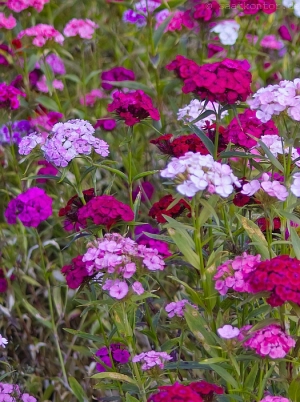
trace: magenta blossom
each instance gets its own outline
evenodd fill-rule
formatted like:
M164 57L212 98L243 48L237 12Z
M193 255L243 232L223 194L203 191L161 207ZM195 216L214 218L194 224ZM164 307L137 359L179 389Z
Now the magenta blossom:
M112 367L112 363L111 358L112 357L113 360L115 365L128 363L130 356L130 354L124 345L120 343L112 343L109 347L109 349L108 348L107 347L103 347L97 351L95 355L95 356L101 361L96 363L96 369L100 372L104 372L106 371L106 367L102 364L100 363L102 362L107 366L111 368ZM110 357L109 352L110 348L110 351L111 357Z
M63 44L64 40L64 38L53 26L45 24L39 24L37 25L26 29L21 31L18 35L17 39L21 39L25 36L26 37L34 37L32 44L38 47L41 47L45 45L47 41L51 41L52 40L57 43L61 45Z
M63 32L66 37L72 37L77 35L81 37L79 38L86 39L92 39L93 34L95 30L95 29L99 27L98 24L95 23L89 19L78 19L74 18L68 22L65 27Z

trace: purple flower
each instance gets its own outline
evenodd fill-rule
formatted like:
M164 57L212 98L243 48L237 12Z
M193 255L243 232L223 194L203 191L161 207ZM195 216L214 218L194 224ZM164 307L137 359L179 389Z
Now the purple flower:
M98 119L95 125L94 126L95 129L100 128L101 128L106 131L111 131L115 129L116 125L116 120L111 118L105 118L103 119Z
M66 72L65 66L63 61L60 57L55 54L48 54L45 59L46 63L50 66L54 74L64 75ZM40 68L41 66L40 62L37 62L35 66L36 68Z
M9 224L14 224L17 222L17 218L21 221L24 226L29 227L37 227L42 221L48 219L52 214L52 200L45 192L45 191L39 188L34 187L29 189L15 198L10 201L5 212L5 218Z
M133 10L126 10L124 13L122 18L124 22L126 22L132 24L137 24L135 25L139 28L146 26L147 22L147 20L145 16L141 14L137 13Z
M168 353L164 352L149 351L149 352L142 353L133 357L132 362L136 363L137 362L141 362L143 363L141 367L142 370L149 370L156 366L157 366L161 369L163 369L166 361L172 360L172 358Z
M125 81L129 81L127 80L134 81L135 79L135 75L133 71L120 66L121 67L115 67L109 70L105 71L102 72L101 76L101 80L104 81L118 81L116 82ZM110 90L114 88L113 85L103 82L102 83L102 88L106 90Z
M114 343L109 346L112 358L113 358L115 364L125 364L129 361L130 355L130 354L124 345L120 343ZM107 347L103 347L97 351L95 355L96 356L108 367L112 367L112 363L109 354L109 350ZM96 369L100 372L104 372L106 371L106 367L102 364L99 361L96 365Z
M136 187L132 192L133 200L135 200L139 192L141 192L141 201L145 203L146 199L151 200L152 197L154 192L154 187L150 182L144 181L146 182L142 182L141 186Z
M1 126L0 131L0 144L6 144L4 143L12 144L10 143L19 144L21 141L22 137L23 137L29 134L32 130L30 123L28 120L21 120L19 121L13 122L9 122L5 125Z
M136 281L137 282L134 282L132 286L132 290L138 295L139 295L143 294L145 290L144 290L143 286L140 282Z
M172 318L176 316L180 318L184 317L185 309L185 305L187 304L191 305L187 299L184 299L177 302L172 302L166 305L165 310L168 314L168 318ZM194 308L198 308L196 306L192 305Z

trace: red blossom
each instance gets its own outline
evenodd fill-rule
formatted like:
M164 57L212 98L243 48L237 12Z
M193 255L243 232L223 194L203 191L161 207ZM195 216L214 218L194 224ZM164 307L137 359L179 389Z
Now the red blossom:
M87 270L86 265L87 264L82 261L83 256L81 255L80 255L72 259L72 261L70 265L65 265L61 270L62 273L66 276L66 280L68 285L71 289L75 289L79 287L85 280L89 275Z
M189 385L190 388L200 396L202 397L204 402L212 402L214 397L214 394L220 394L218 395L224 394L224 389L214 384L209 383L205 381L201 381L197 382L194 382L190 384Z
M206 155L209 153L207 149L199 137L195 134L183 135L176 138L173 138L172 134L167 134L150 141L150 142L158 147L161 152L170 156L178 157L182 156L187 152L195 152L193 153L199 152L204 155Z
M150 210L148 215L155 219L159 223L165 223L166 219L162 216L164 215L168 216L172 218L176 218L182 214L186 210L190 211L191 209L188 203L184 199L180 199L173 207L169 208L169 207L175 200L172 195L167 195L162 197L158 202L154 203Z
M151 395L147 402L203 402L203 400L197 393L193 391L191 387L187 386L177 383L167 386L163 386L159 387L159 392L153 395Z

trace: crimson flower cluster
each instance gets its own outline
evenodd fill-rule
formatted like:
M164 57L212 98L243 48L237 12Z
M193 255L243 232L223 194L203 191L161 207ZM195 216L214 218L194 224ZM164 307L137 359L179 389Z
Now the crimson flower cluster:
M184 155L189 151L194 153L198 152L204 155L210 154L207 149L201 140L196 134L184 135L173 139L173 134L166 134L155 139L149 142L156 145L161 152L170 156L179 157Z
M9 108L13 110L18 109L20 105L19 96L25 97L27 95L26 94L15 87L11 85L7 85L7 84L3 82L1 83L0 84L0 108Z
M175 200L172 195L169 194L161 198L158 202L154 203L150 210L148 215L154 219L159 223L165 223L166 219L162 216L165 215L175 219L181 215L185 210L190 211L191 209L188 203L184 199L180 199L176 204L170 208L169 207ZM190 212L189 214L188 216L190 216Z
M96 225L101 225L105 226L108 230L116 223L121 220L127 222L134 220L134 214L129 206L119 201L112 196L106 195L98 196L93 198L85 205L81 207L78 211L78 220L79 224L86 228L88 219Z
M80 255L72 259L71 264L63 266L61 270L61 271L66 277L66 281L68 285L71 289L76 289L90 276L88 272L86 267L86 263L82 261L83 256L81 255Z
M249 273L248 277L246 279L250 286L250 293L257 293L266 291L271 293L267 301L272 307L279 306L288 301L293 302L300 305L300 261L287 255L281 255L268 260L262 261L256 266L254 271Z
M230 7L233 8L241 7L241 8L246 15L252 15L256 14L261 11L266 14L271 14L275 12L277 8L275 0L230 0Z
M192 15L195 20L201 20L205 22L208 22L217 17L221 15L221 9L220 5L217 1L213 0L209 0L208 2L203 2L199 4L196 5L193 10Z
M251 90L250 86L252 79L251 73L247 70L251 67L247 61L243 61L228 59L218 62L198 66L196 63L181 56L177 56L176 59L165 67L169 70L175 70L178 76L184 80L184 85L182 89L183 93L195 93L200 99L229 104L233 104L238 101L246 101L247 97L251 94Z
M262 123L256 116L256 112L248 109L242 113L238 114L238 117L235 117L230 123L223 134L226 138L226 139L234 144L239 145L243 147L250 148L256 145L257 141L249 136L250 135L254 137L259 139L264 135L278 135L278 130L273 121L271 119L266 123Z
M150 396L147 402L166 402L164 401L173 402L209 402L213 401L214 394L223 394L224 392L223 388L206 382L207 381L198 381L200 382L195 382L188 385L184 385L177 383L167 386L163 386L159 387L159 392Z
M101 76L101 80L104 81L114 81L118 82L123 81L134 81L135 79L135 75L133 71L125 68L123 67L116 67L109 70L105 71L102 72ZM105 82L102 82L102 88L106 90L110 90L114 88L113 85Z
M158 111L153 105L151 98L141 90L138 90L133 92L125 93L118 91L113 94L113 102L109 104L107 108L108 112L115 112L122 119L124 119L126 125L131 126L148 117L150 117L154 120L159 120L160 116Z

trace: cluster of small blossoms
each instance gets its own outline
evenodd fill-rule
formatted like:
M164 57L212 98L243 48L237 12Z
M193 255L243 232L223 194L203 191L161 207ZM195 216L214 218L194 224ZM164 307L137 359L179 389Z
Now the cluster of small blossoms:
M93 89L88 93L84 95L84 96L80 98L80 104L93 107L97 100L105 97L104 93L99 89Z
M82 285L82 284L90 275L86 267L86 263L82 261L83 256L81 255L80 255L72 259L71 264L63 266L61 270L62 274L65 275L67 284L71 289L76 289L80 286Z
M9 144L13 143L15 144L19 144L22 138L23 137L33 131L29 121L27 120L19 120L21 121L10 122L0 127L0 144Z
M300 17L300 0L283 0L282 5L283 3L283 6L288 8L292 8L295 16L298 17Z
M256 116L256 112L248 109L242 113L238 114L238 116L232 119L228 126L222 135L226 139L234 144L239 145L246 148L250 148L257 145L257 141L253 137L258 139L262 139L266 137L274 137L278 138L278 130L273 121L271 120L266 123L262 123Z
M25 192L19 195L15 198L10 201L6 209L5 214L5 218L9 224L16 224L17 218L21 221L24 226L29 227L37 227L40 223L48 218L52 215L52 199L46 194L44 190L36 187L34 187L29 189Z
M217 33L219 37L220 42L224 45L234 45L238 37L238 34L240 26L236 21L232 20L225 20L227 21L222 21L222 22L215 25L211 30L211 32Z
M168 314L168 318L172 318L176 316L176 317L183 318L184 316L186 303L196 308L196 306L192 305L187 299L183 299L177 302L172 302L168 304L165 306L165 310Z
M158 228L154 228L149 224L144 224L142 225L136 226L135 230L134 231L136 238L137 239L135 239L137 243L153 249L157 249L158 253L163 257L169 257L171 254L168 247L168 243L155 239L149 237L146 233L153 234L159 234L160 232Z
M101 361L96 363L96 368L99 372L103 372L107 371L105 366L112 368L112 364L111 357L112 357L113 361L115 365L124 364L125 364L129 361L130 355L130 354L123 344L119 343L114 343L110 344L109 349L107 347L103 347L97 351L95 355L95 356ZM111 356L110 358L110 356L109 352L110 350ZM101 362L103 363L105 364L101 364Z
M206 111L212 111L212 114L193 124L201 129L208 121L211 125L216 119L216 113L218 113L221 106L217 103L201 101L194 99L187 105L185 107L178 110L177 117L178 120L182 120L185 122L190 122L194 120L200 116L200 115ZM221 118L223 118L228 114L227 110L221 113Z
M280 396L271 396L269 395L265 397L259 402L291 402L290 400L284 397ZM299 15L300 17L300 12Z
M216 279L215 288L221 295L225 295L228 291L228 290L232 289L238 292L249 292L250 290L249 285L245 279L248 276L249 272L252 272L260 261L261 255L252 256L254 255L248 255L245 251L242 256L238 256L231 260L226 261L225 263L217 267L217 272L214 277L214 281Z
M279 115L285 110L290 118L296 121L300 121L300 79L296 79L292 81L285 80L276 85L270 85L264 88L260 88L253 96L253 99L248 101L251 109L257 110L256 117L258 118L264 123L270 120L275 115Z
M114 233L112 234L106 234L104 238L98 239L95 243L91 244L87 251L84 255L82 261L86 263L86 266L89 273L96 272L102 272L114 279L106 279L102 287L103 290L107 290L112 298L122 299L127 295L129 288L127 280L133 277L136 272L139 274L145 269L150 271L163 270L165 265L164 261L156 249L147 248L145 245L139 245L134 241L128 238L123 237L119 234ZM144 290L140 282L133 282L132 291L138 294L142 294Z
M195 22L191 19L190 15L183 11L179 10L177 10L173 13L166 9L165 9L155 14L155 19L157 23L155 28L157 29L165 19L171 16L171 19L165 30L166 31L180 31L184 28L191 29L195 27Z
M172 134L166 134L155 139L149 142L156 145L159 150L164 154L171 156L178 157L185 155L188 151L195 153L199 152L203 155L209 154L209 152L202 141L196 134L184 135L174 138Z
M45 75L43 75L36 84L36 88L41 92L48 93L49 91L49 87L47 81L47 79ZM51 81L51 84L53 88L58 90L61 91L64 89L64 85L62 81L57 79L55 79Z
M109 154L108 147L108 143L93 136L95 130L89 122L79 119L75 119L64 123L58 123L54 125L51 132L44 141L39 134L32 134L29 136L23 138L19 145L19 154L28 155L37 144L42 144L41 149L43 151L45 159L50 162L59 167L66 167L72 159L80 155L89 155L93 148L97 154L105 157Z
M251 293L270 292L270 295L267 301L272 307L283 305L286 301L290 301L300 305L300 262L298 259L290 257L286 255L281 255L268 260L262 261L258 263L253 271L249 273L246 279L245 279L249 285L249 290Z
M243 346L252 349L259 355L263 357L267 356L273 359L284 358L291 348L295 346L296 344L295 340L288 335L281 329L279 325L270 325L263 328L253 332L246 332L246 334L251 337L243 342ZM241 332L238 339L242 342L245 332L241 327ZM246 331L250 329L248 325Z
M289 194L287 188L283 185L282 185L280 181L276 180L270 180L270 176L266 173L263 173L260 179L256 179L249 182L243 185L241 193L248 196L252 196L260 190L262 190L267 193L271 197L276 198L281 201L285 201Z
M81 38L84 39L92 39L95 29L99 27L98 24L97 24L89 19L78 19L74 18L67 23L63 31L63 34L67 37L73 37L77 35Z
M140 28L146 25L147 23L147 18L146 18L148 14L152 14L156 8L160 7L160 1L150 0L142 0L140 1L135 3L134 8L134 10L129 9L124 12L123 17L123 21L128 23L135 24Z
M0 400L4 402L37 402L37 399L27 393L21 393L21 391L18 385L14 384L0 383L0 395L1 399Z
M135 79L135 75L133 71L120 66L121 67L115 67L109 70L104 71L101 73L102 87L103 89L107 90L111 90L115 87L110 83L104 82L107 81L114 81L118 82L123 81L134 81Z
M142 370L150 370L154 367L157 366L161 369L163 369L166 362L172 360L172 358L168 353L164 352L148 351L150 352L144 352L133 357L132 360L133 363L141 362L143 363L141 367Z
M5 29L11 29L15 28L15 27L17 23L15 18L11 15L8 17L6 17L4 13L0 12L0 29L4 28Z
M237 9L238 6L242 9L244 14L249 15L254 15L260 12L260 11L266 14L271 14L275 12L277 8L275 0L230 0L230 8L233 9L231 8Z
M15 12L20 12L30 7L31 7L35 8L38 12L42 11L45 4L49 2L49 0L7 0L6 5L8 8Z
M18 109L20 105L19 96L25 97L27 95L26 94L15 87L11 85L7 85L7 84L3 82L1 83L0 84L0 108L9 108L13 110Z
M187 152L184 156L177 158L172 158L166 169L161 171L161 176L164 177L174 179L181 182L175 187L179 193L192 198L197 192L206 190L211 194L216 193L223 197L227 197L232 193L234 189L233 185L240 187L240 183L237 177L233 173L229 165L215 162L211 155L202 155L198 153Z
M164 223L167 221L163 215L165 215L175 219L181 215L186 211L189 212L188 216L190 216L191 206L183 199L181 199L176 202L176 204L171 207L170 206L175 200L172 195L168 194L160 199L158 202L154 203L149 211L148 215L154 219L159 223Z
M45 45L47 41L48 41L52 40L61 45L63 44L64 40L64 39L63 35L56 30L53 26L45 24L39 24L37 25L26 29L21 31L18 35L17 39L21 39L25 36L26 37L34 37L32 44L38 47L41 47Z
M63 61L59 56L53 53L46 55L45 59L41 60L40 61L36 63L35 68L36 68L40 69L45 63L50 67L54 74L64 75L66 73L66 69Z

